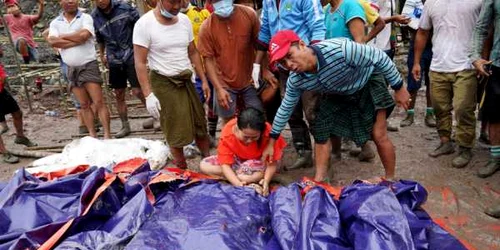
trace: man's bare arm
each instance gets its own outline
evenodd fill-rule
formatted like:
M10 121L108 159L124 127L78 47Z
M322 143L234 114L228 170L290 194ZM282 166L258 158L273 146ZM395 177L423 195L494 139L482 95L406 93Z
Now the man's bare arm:
M76 46L80 45L79 44L65 39L61 39L60 37L49 36L47 40L50 45L55 48L65 49L70 48Z
M59 38L77 43L77 44L81 44L85 43L88 39L92 37L92 36L91 32L86 29L82 29L73 33L61 35Z

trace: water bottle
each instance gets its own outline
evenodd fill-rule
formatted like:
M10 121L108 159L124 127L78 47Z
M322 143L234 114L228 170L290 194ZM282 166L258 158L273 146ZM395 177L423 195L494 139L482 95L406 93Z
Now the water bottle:
M46 112L45 110L45 115L48 116L53 117L57 117L59 115L57 111L55 111L47 110Z

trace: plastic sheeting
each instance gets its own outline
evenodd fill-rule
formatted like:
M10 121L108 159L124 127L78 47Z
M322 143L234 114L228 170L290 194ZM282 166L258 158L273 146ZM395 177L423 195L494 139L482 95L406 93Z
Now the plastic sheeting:
M402 181L394 183L369 184L358 182L344 188L339 197L333 196L329 190L308 181L278 188L267 198L258 195L249 187L235 187L217 182L191 172L175 171L151 171L147 162L131 161L134 166L117 166L113 172L103 168L92 167L80 172L49 181L43 181L25 171L19 171L0 191L0 249L211 249L433 249L465 249L459 241L436 224L420 206L426 201L427 193L420 184L410 181Z
M60 170L69 167L80 165L85 165L105 167L111 167L120 162L134 158L140 157L148 160L152 169L160 168L166 164L170 151L168 145L160 141L147 140L138 138L126 138L120 139L100 140L89 136L73 141L64 147L62 153L48 156L37 160L31 163L32 168L27 169L30 173L43 172L51 172Z

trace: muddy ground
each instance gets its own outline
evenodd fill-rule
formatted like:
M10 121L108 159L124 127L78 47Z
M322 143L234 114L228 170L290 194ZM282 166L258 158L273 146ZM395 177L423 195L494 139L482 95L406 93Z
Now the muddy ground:
M443 156L437 159L426 156L438 143L438 138L435 129L427 128L423 122L424 110L424 92L420 91L419 96L415 124L408 128L401 128L399 132L393 132L389 134L396 147L397 159L397 178L414 180L423 184L430 193L425 208L435 219L441 222L453 233L469 244L470 248L481 249L500 249L500 221L489 217L483 213L483 209L487 206L500 201L500 172L487 179L481 179L475 176L476 170L488 161L488 150L482 146L478 145L474 148L474 159L465 169L453 169L450 163L453 156ZM41 145L68 143L71 139L72 135L76 135L78 123L73 115L74 111L64 111L60 106L60 97L48 94L42 98L35 101L38 107L48 108L53 107L60 112L59 117L46 116L41 109L31 113L27 112L27 106L25 101L21 101L22 108L25 112L25 129L27 136ZM341 161L332 164L333 176L332 184L338 186L346 185L357 179L366 179L383 174L383 169L378 156L372 163L363 163L343 152ZM12 175L15 170L27 166L34 159L24 158L19 164L11 165L0 163L0 180L7 181ZM313 176L313 168L300 170L281 172L281 175L287 179L296 180L303 176ZM10 115L8 121L11 130L3 136L9 149L23 149L18 145L13 144L14 135ZM292 164L297 154L290 145L286 150L284 164ZM404 118L405 112L397 108L389 120L397 124ZM142 106L134 105L129 109L132 115L144 114L148 112ZM131 123L134 130L141 130L142 119L132 119ZM112 119L112 131L118 131L120 127L119 119ZM190 168L196 170L199 159L190 160ZM289 142L291 138L289 130L284 132L285 137ZM161 134L142 137L160 138Z

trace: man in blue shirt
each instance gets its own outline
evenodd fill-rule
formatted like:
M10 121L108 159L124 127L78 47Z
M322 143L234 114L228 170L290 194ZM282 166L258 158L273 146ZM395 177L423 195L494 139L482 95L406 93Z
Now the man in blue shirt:
M391 60L382 50L365 45L359 44L344 38L331 39L309 46L292 31L286 30L277 33L271 41L269 48L270 62L277 62L292 72L287 82L287 89L283 100L274 120L271 134L271 138L277 138L281 132L304 91L315 91L322 94L317 107L314 119L311 124L311 130L315 140L315 156L316 173L314 179L318 181L324 181L327 177L332 136L339 136L351 138L358 145L363 145L368 140L373 138L385 170L385 178L394 178L395 170L395 152L394 147L387 135L386 119L394 108L394 101L386 87L385 79L395 91L395 97L397 104L402 105L406 110L410 101L409 92L403 87L403 80L395 65ZM269 144L263 155L263 160L272 159L267 157L272 156L275 139L271 139Z
M110 86L114 91L117 103L117 108L122 124L122 128L114 137L121 138L130 134L131 130L128 120L127 109L125 98L128 80L132 88L132 93L145 105L145 100L140 87L136 74L134 62L132 39L133 29L136 22L139 18L139 14L137 10L129 5L128 3L116 0L96 0L96 7L92 13L96 35L96 39L99 45L100 57L104 65L109 68L109 78Z
M288 78L288 71L284 69L275 70L276 76L268 70L267 60L265 56L271 37L281 30L293 30L307 44L311 44L325 39L325 33L324 16L320 0L264 0L263 3L261 27L258 38L257 48L258 50L253 68L252 78L254 82L258 82L261 70L261 62L263 67L262 76L270 86L268 88L280 89L282 96L285 91L285 84ZM312 118L312 108L316 98L312 92L305 92L302 98L289 121L295 148L299 155L299 159L291 166L287 166L287 169L293 169L312 166L312 150L309 129L303 118L303 110L309 122ZM266 106L266 112L273 114L276 110L271 110Z

